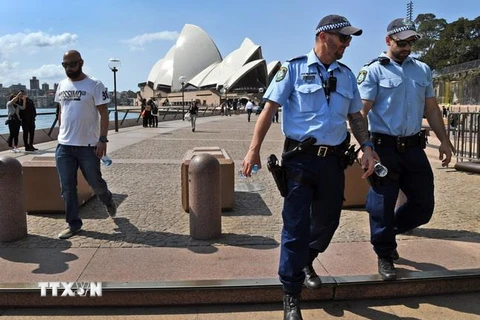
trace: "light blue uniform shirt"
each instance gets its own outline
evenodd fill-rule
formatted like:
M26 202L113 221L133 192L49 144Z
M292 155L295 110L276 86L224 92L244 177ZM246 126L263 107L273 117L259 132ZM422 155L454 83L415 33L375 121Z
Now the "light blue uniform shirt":
M309 137L316 137L316 145L326 145L335 146L343 142L347 134L347 126L346 122L348 114L357 112L363 109L355 78L351 70L335 61L330 65L327 71L312 49L308 54L291 60L283 65L283 79L282 77L282 68L269 86L263 98L277 103L282 106L282 130L285 136L294 140L301 141ZM328 80L331 70L337 79L336 91L330 94L330 103L327 102L322 79L319 74L319 70L324 80Z
M368 114L369 126L369 131L386 134L394 136L409 136L418 133L421 129L425 106L425 99L435 96L432 84L432 76L430 68L426 64L408 56L401 65L390 59L388 64L383 65L378 61L364 67L360 72L358 77L360 96L365 100L369 100L373 101L373 105ZM384 53L378 57L387 57Z

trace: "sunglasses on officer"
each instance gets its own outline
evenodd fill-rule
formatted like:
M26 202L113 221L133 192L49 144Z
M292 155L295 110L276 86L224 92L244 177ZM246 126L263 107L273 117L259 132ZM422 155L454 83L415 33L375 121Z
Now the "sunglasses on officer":
M337 35L340 41L340 42L345 43L349 43L347 42L351 41L352 37L351 35L346 35L336 32L326 32L326 33L334 35Z
M397 46L402 48L407 46L408 44L411 48L414 45L417 40L417 38L415 38L411 40L396 40L392 38L391 38L397 45Z
M66 67L75 68L81 60L76 60L78 61L62 62L63 69L64 68L68 68Z

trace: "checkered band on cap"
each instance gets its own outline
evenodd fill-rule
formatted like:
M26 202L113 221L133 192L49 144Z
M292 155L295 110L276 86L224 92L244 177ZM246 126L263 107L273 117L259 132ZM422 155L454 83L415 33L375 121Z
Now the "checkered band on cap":
M316 30L316 34L320 33L321 32L333 30L340 29L351 26L351 24L347 21L345 21L345 22L329 24L319 27Z
M416 31L416 29L414 25L403 25L405 26L398 27L391 30L387 32L387 34L388 36L399 33L404 31L411 30Z

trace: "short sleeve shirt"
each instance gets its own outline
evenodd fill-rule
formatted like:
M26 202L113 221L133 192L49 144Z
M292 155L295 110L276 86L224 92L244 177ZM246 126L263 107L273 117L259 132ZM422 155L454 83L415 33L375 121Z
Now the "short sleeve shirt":
M329 145L333 146L341 144L347 136L347 126L346 122L348 114L358 112L362 109L362 105L355 77L349 68L335 61L326 69L312 49L308 54L291 60L283 65L269 86L263 98L277 103L282 106L282 130L286 137L299 141L312 137L317 139L316 145ZM330 93L328 102L325 81L331 76L336 78L336 90Z
M61 115L58 142L61 144L75 146L95 146L98 141L100 133L100 120L98 106L109 103L110 99L107 91L102 82L93 78L88 77L80 81L72 81L68 78L61 81L58 86L55 97L55 101L60 103Z
M421 130L422 120L424 113L426 99L435 96L432 83L432 74L430 68L426 64L408 56L401 64L389 59L388 63L382 64L378 60L362 68L357 78L361 99L373 101L373 105L368 114L369 126L369 131L386 134L394 136L408 136L416 134ZM384 53L379 58L388 58Z

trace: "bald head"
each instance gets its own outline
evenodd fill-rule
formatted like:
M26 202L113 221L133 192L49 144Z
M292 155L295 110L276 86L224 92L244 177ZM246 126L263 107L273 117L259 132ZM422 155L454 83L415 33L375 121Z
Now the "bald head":
M81 54L76 50L70 50L66 52L63 57L64 60L81 60Z
M69 50L63 55L63 59L62 66L64 67L66 74L71 80L76 81L82 80L86 77L82 70L83 65L83 61L79 52L75 50Z

